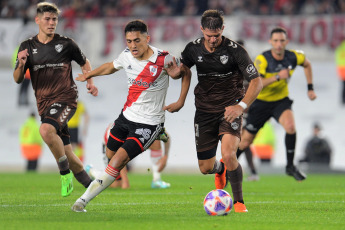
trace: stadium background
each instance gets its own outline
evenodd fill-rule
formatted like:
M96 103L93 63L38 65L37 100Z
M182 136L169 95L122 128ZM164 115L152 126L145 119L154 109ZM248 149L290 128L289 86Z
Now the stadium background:
M245 40L247 50L253 58L264 50L270 48L268 42L270 29L278 25L288 29L290 42L287 48L303 50L312 63L314 76L314 87L318 97L314 102L309 101L306 94L306 82L302 68L298 68L290 81L290 95L294 102L293 106L297 127L297 135L296 161L302 157L305 142L311 134L312 124L316 121L320 122L323 128L323 133L332 144L333 152L331 168L341 170L345 169L345 137L343 132L345 108L341 105L340 98L341 85L337 75L334 60L334 49L345 37L345 1L262 1L178 1L159 1L166 4L159 7L152 1L80 1L55 1L62 10L57 32L75 39L91 62L94 68L105 62L112 61L125 47L123 27L130 19L141 18L148 23L153 45L165 49L178 56L188 42L200 36L200 13L207 8L219 8L225 11L225 28L224 35L236 40L241 39ZM25 162L20 153L18 137L19 128L31 111L36 109L32 90L29 91L30 107L18 107L17 102L19 86L13 81L11 59L14 50L21 41L37 33L37 28L32 20L33 16L32 10L38 1L2 1L0 11L0 80L1 84L0 97L0 171L24 171ZM126 78L122 70L114 75L94 79L101 93L95 99L86 93L85 84L77 83L81 99L85 102L91 117L89 131L85 144L85 163L91 163L97 167L103 167L101 155L101 143L106 126L117 117L125 101L127 93ZM196 83L195 69L193 69L192 85L184 108L178 113L172 114L166 113L166 127L172 138L171 152L166 170L174 172L199 172L195 153L193 128L194 102L193 89ZM277 139L276 152L271 165L282 170L285 163L284 130L274 122ZM46 145L39 163L39 170L56 170L56 164ZM180 89L180 81L171 80L166 103L171 103L177 99ZM133 161L133 169L146 170L150 165L149 156L145 153ZM306 6L310 2L316 3L314 9ZM81 71L74 65L74 76ZM94 3L99 3L98 10L93 9ZM240 161L246 166L243 156ZM126 3L128 7L121 5Z

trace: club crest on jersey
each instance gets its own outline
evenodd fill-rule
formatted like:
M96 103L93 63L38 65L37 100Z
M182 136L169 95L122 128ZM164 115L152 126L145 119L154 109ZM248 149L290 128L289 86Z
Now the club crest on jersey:
M153 77L154 76L156 75L158 70L158 66L156 65L152 65L148 68L150 69L150 73Z
M220 61L223 63L221 64L226 64L228 61L228 56L226 55L222 55L221 57L220 55Z
M63 47L63 45L62 44L59 44L55 45L55 50L59 53L62 51Z

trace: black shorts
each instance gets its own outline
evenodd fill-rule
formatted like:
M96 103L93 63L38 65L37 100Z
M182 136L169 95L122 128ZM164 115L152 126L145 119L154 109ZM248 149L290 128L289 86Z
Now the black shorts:
M79 128L77 127L75 128L69 128L70 138L71 143L73 143L78 144L79 142Z
M256 134L259 130L264 125L266 121L272 117L276 119L275 120L279 122L279 119L282 113L287 110L291 110L293 101L287 97L281 100L272 102L268 102L256 99L250 107L248 112L248 116L246 120L246 124L245 129L249 132L253 134Z
M230 134L236 136L239 138L241 137L242 115L234 121L235 122L230 123L223 119L224 115L224 112L216 113L207 113L196 110L194 121L195 135L195 139L197 152L204 152L208 150L213 149L217 146L221 135L226 134ZM204 157L202 157L198 155L198 160Z
M71 144L70 143L70 134L68 129L67 122L71 119L74 114L76 110L76 108L72 106L62 103L54 103L47 108L41 117L41 122L50 124L55 127L57 133L61 138L64 144L65 145Z
M124 148L127 152L130 159L134 158L147 149L148 149L158 136L163 127L163 124L155 125L151 125L139 123L132 122L125 118L123 114L121 113L114 123L114 126L111 128L109 138L107 143L107 147L112 151L116 152L120 147Z

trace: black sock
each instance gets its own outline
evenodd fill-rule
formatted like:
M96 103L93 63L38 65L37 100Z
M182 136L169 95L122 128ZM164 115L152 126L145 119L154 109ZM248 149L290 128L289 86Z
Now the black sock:
M295 151L296 137L296 133L294 134L286 134L285 139L286 150L287 160L287 166L292 166L293 164Z

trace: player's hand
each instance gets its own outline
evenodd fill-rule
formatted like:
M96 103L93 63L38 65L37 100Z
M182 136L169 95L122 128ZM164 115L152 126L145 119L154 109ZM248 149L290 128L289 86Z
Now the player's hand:
M94 96L97 96L98 94L98 88L93 84L89 84L89 82L86 86L88 90L88 94L89 93Z
M290 68L288 68L280 70L278 74L281 80L282 79L288 79L290 77L289 70L290 72Z
M27 58L29 55L28 50L26 49L24 50L23 50L19 52L18 53L18 65L20 66L24 66L27 60Z
M308 95L309 99L313 101L314 100L317 98L316 93L315 94L314 90L308 90Z
M158 172L162 172L165 167L166 167L168 157L169 156L166 155L162 156L160 160L159 160L157 164L159 165Z
M224 118L227 122L232 123L236 118L240 117L243 113L243 108L239 105L232 105L234 106L229 106L225 108L224 117Z
M75 80L82 82L88 81L87 80L86 76L87 78L86 74L78 74L78 77L75 78Z
M176 61L175 57L172 57L172 60L165 64L163 69L168 73L168 75L174 79L178 79L182 77L181 72L182 63L181 63L178 65Z
M163 107L163 110L166 111L170 112L171 113L178 112L184 105L185 104L181 103L179 101L174 103L173 103L169 105Z

